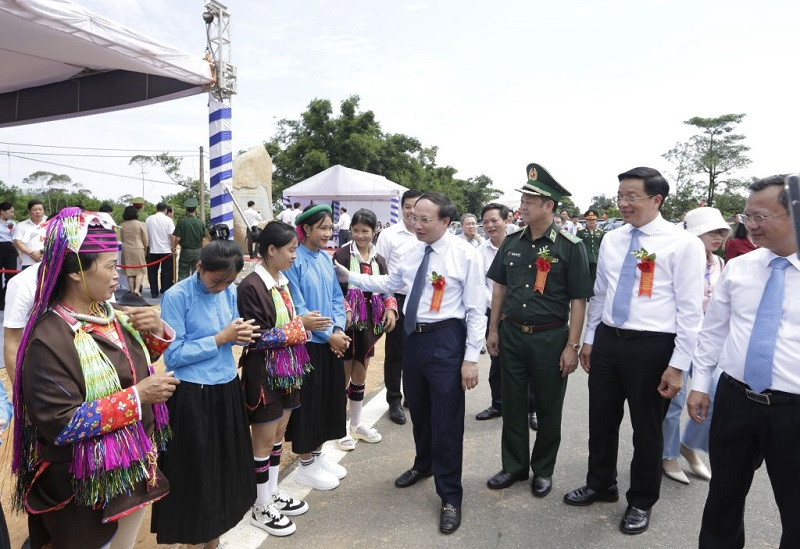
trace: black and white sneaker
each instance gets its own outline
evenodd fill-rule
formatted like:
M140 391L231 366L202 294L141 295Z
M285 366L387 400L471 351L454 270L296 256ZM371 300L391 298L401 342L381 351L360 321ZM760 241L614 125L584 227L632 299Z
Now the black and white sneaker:
M272 497L274 507L282 514L288 516L297 516L305 513L310 509L306 501L292 498L283 492L279 492Z
M295 532L296 526L291 520L280 513L273 504L265 506L253 506L251 509L250 523L255 526L264 530L271 535L280 537L290 535Z

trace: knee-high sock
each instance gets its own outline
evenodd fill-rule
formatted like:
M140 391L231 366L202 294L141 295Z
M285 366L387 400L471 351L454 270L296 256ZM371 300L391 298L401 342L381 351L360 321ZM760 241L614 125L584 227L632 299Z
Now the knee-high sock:
M350 402L350 424L351 428L357 428L361 423L361 415L363 404L365 385L357 385L351 382L348 389L348 395Z
M254 456L254 464L256 476L257 488L257 497L254 505L261 506L270 505L272 493L270 489L270 476L271 457L264 457ZM277 477L277 470L274 475Z
M270 470L269 483L270 497L278 493L278 486L280 463L282 451L282 441L273 446L270 457Z

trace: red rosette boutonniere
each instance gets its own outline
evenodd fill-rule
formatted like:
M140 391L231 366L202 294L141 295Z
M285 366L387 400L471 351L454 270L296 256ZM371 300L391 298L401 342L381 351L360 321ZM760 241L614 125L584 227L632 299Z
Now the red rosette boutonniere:
M534 292L538 291L541 294L543 294L545 287L547 276L551 268L551 264L554 259L547 246L538 251L538 258L536 261L536 266L537 270L534 289Z
M439 312L442 303L443 295L446 284L446 280L444 276L433 271L430 278L431 284L434 290L430 308L429 311L434 312Z
M638 269L641 271L641 275L638 295L640 296L645 295L652 298L653 282L654 278L656 253L649 253L646 249L642 248L632 253L639 261L637 265Z

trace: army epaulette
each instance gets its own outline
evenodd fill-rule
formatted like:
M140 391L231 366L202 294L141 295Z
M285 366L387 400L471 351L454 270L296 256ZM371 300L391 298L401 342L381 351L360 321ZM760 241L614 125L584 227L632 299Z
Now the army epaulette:
M559 231L559 235L560 234L574 244L576 244L582 242L582 239L572 234L568 231L566 229L562 229Z

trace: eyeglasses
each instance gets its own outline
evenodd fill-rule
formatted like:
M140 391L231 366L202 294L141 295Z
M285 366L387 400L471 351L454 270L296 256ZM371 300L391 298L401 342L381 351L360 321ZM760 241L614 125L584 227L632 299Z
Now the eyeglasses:
M438 219L439 218L423 217L419 217L413 214L409 217L412 223L416 223L418 222L424 225L427 225L434 221Z
M738 220L746 225L759 225L763 224L765 220L776 217L787 216L790 214L786 213L778 213L780 214L764 215L760 215L738 214Z
M638 201L651 198L656 195L637 196L635 195L627 195L625 196L617 196L614 200L615 204L620 204L624 202L631 204L633 204Z

